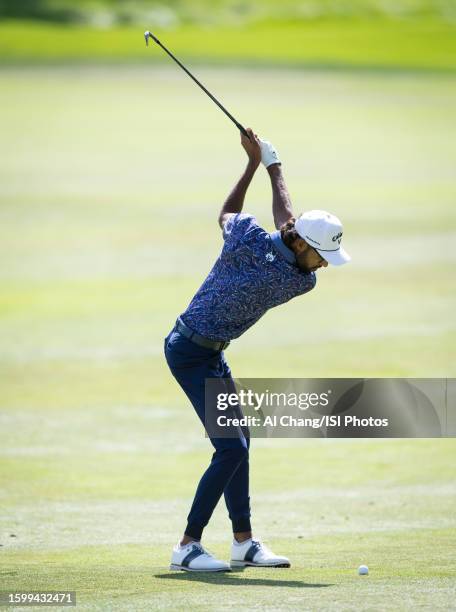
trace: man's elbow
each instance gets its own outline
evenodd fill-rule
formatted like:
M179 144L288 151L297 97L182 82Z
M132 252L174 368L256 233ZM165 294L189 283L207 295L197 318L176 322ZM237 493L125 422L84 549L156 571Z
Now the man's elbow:
M222 209L222 210L219 216L218 221L220 227L223 231L225 225L229 218L236 214L237 213L232 212L228 212Z
M289 220L293 218L293 214L286 214L288 215L283 215L279 217L275 217L274 219L275 229L280 230L284 224L286 224Z
M228 218L229 214L222 210L218 218L218 223L219 227L223 230L225 224Z

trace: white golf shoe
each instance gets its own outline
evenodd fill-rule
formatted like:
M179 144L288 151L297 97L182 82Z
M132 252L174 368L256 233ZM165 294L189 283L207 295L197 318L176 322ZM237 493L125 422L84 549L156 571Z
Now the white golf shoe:
M243 567L247 566L264 567L290 567L290 562L288 558L276 555L266 547L263 543L258 540L249 539L241 543L233 540L231 556L231 567Z
M170 570L178 570L194 572L210 572L231 571L230 565L217 559L207 551L203 547L200 542L191 542L183 546L178 543L173 550L171 561Z

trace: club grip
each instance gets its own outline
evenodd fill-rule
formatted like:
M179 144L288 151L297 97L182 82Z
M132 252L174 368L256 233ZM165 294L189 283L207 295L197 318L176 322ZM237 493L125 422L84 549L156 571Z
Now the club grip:
M250 137L247 131L241 124L237 123L236 124L241 133L245 136L250 139Z

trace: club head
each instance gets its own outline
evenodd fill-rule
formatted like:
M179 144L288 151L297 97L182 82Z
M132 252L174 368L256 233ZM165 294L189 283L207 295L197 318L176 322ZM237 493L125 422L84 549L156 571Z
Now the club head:
M145 42L146 40L146 44L148 47L149 39L152 38L157 44L161 45L161 44L158 39L154 36L152 32L148 31L147 30L144 34Z

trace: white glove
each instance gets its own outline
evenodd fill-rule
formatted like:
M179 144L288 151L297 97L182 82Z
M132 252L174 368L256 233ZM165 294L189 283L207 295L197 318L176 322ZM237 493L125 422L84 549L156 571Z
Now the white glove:
M272 144L268 141L264 141L261 139L259 139L260 143L261 153L261 160L266 168L271 165L276 163L277 164L281 164L281 161L279 160L277 152Z

